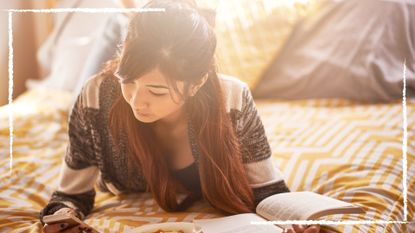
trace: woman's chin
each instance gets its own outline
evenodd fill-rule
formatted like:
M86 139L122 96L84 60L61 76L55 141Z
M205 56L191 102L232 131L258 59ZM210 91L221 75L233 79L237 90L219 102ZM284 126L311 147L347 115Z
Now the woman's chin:
M152 123L156 121L157 119L153 116L146 116L138 114L134 114L136 119L141 122L144 123Z

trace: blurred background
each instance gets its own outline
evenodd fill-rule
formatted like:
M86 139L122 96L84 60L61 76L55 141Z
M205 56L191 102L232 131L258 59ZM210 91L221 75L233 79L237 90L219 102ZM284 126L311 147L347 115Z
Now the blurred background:
M14 68L14 89L13 98L15 98L28 89L27 88L25 82L29 79L40 80L48 75L42 72L37 56L38 51L52 33L57 24L56 19L67 13L15 13L13 16L13 30ZM0 6L0 34L1 32L0 48L0 105L6 104L8 96L8 13L4 9L48 9L56 7L65 7L76 6L76 1L38 0L12 0L10 1L1 1ZM85 1L89 7L112 7L116 6L115 2L108 0L96 1ZM96 14L97 20L103 18ZM88 34L83 35L88 37Z
M394 1L372 0L361 1L355 0L336 1L332 0L198 0L199 6L214 12L218 42L216 54L218 69L222 73L234 76L248 83L256 98L305 99L320 98L342 98L372 102L391 101L402 97L403 61L407 65L408 95L413 96L415 92L414 64L415 50L414 0L398 0ZM106 13L14 13L13 18L14 78L14 99L27 90L35 88L45 88L70 91L76 95L85 81L101 69L105 61L116 56L116 47L121 43L128 21L124 14ZM2 2L0 9L87 8L116 8L142 6L147 0L15 0ZM8 88L8 63L7 11L0 11L1 50L0 61L0 105L7 104Z

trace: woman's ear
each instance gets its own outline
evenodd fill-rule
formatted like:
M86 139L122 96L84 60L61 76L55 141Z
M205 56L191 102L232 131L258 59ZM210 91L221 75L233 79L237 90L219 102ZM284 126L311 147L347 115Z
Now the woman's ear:
M190 93L190 96L194 96L200 88L204 85L208 78L208 74L206 74L202 79L199 84L193 85L192 85Z

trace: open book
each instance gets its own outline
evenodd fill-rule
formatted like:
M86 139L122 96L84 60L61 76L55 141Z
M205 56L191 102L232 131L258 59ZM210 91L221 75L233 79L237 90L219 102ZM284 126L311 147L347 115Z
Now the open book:
M277 194L266 198L257 205L256 214L251 213L241 214L226 217L202 220L194 220L195 225L201 227L203 233L248 233L252 232L259 233L277 233L282 232L284 227L270 224L251 224L251 222L264 222L268 220L273 221L298 220L315 220L320 217L329 215L340 214L357 214L364 213L364 210L360 207L352 204L315 193L306 191L304 192L293 192Z

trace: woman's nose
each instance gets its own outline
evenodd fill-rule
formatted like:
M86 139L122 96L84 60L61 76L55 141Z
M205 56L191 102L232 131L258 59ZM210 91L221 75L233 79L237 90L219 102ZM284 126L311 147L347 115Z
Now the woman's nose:
M146 96L145 90L141 88L137 88L133 94L132 97L132 102L137 109L143 109L145 108L149 105L148 100L148 96Z

